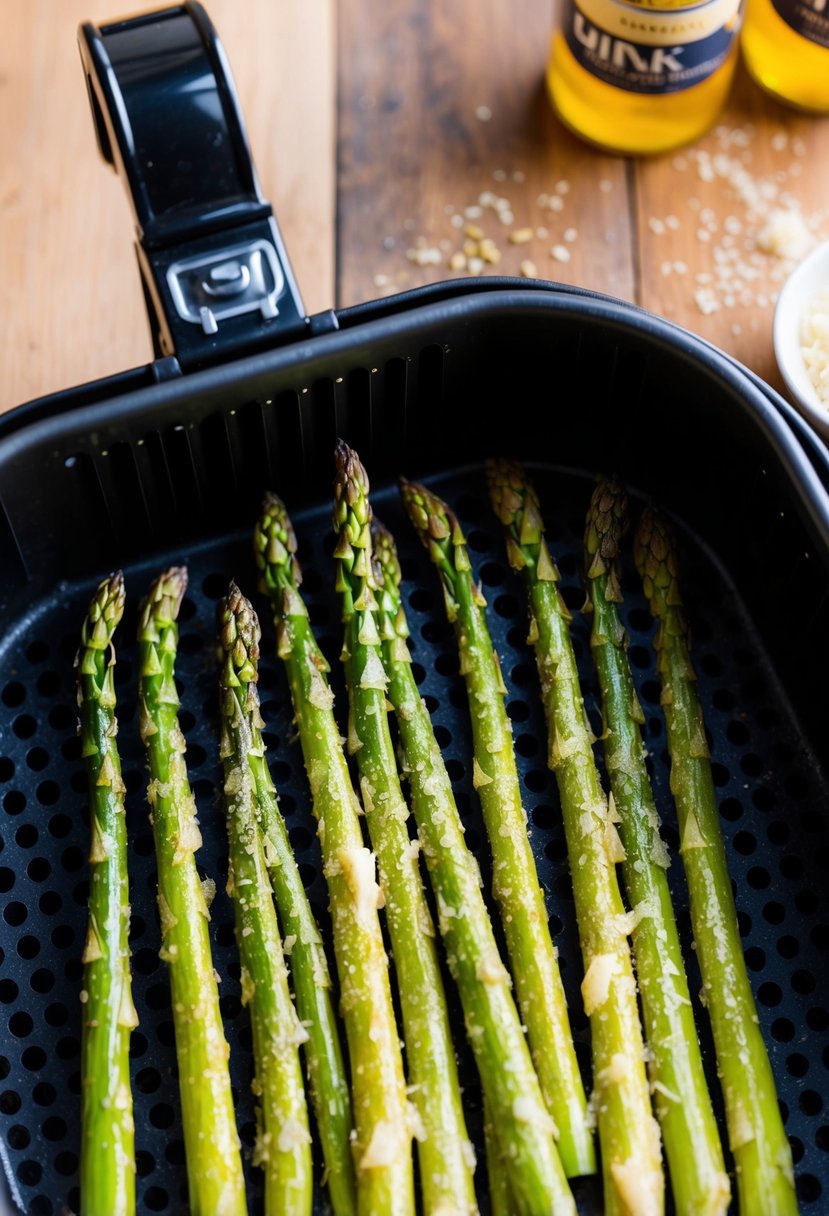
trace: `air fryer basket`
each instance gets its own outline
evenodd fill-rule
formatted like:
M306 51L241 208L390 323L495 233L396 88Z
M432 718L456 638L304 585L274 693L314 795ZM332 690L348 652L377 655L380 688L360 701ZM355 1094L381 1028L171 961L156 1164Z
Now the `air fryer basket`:
M581 1010L578 943L556 786L545 765L544 726L521 589L508 567L484 490L481 462L490 453L519 456L533 467L564 584L589 711L598 713L580 582L582 525L595 470L616 470L630 483L635 505L653 495L672 513L679 531L687 603L746 955L792 1143L803 1210L817 1212L829 1191L829 1026L825 686L829 663L829 462L820 448L788 428L781 401L712 348L656 318L600 297L502 282L484 291L451 285L312 319L275 349L259 337L229 353L217 342L204 360L188 346L180 366L162 346L163 319L156 316L157 364L28 406L0 427L0 890L4 894L0 927L0 1156L14 1206L35 1216L77 1211L81 954L86 927L87 781L75 733L74 656L82 615L97 579L119 565L126 571L128 610L118 638L117 691L129 834L134 986L140 1025L132 1040L139 1211L183 1213L187 1208L169 988L159 951L154 862L136 710L135 606L156 571L173 560L190 566L178 668L190 772L205 840L198 862L219 886L210 924L247 1167L254 1133L250 1024L242 1005L230 903L222 890L227 867L218 746L216 606L232 575L263 613L262 698L271 766L314 909L326 927L326 895L302 762L266 605L257 595L249 538L263 489L272 486L286 499L296 523L312 621L332 666L338 713L344 713L330 535L331 452L339 434L359 450L373 479L375 508L397 535L402 557L416 674L430 707L488 895L488 850L471 780L465 696L433 571L401 512L393 482L398 473L427 478L456 507L467 533L503 668L525 801L586 1079L589 1075L588 1027ZM628 561L624 609L666 839L675 853L677 841L648 610ZM449 984L470 1131L481 1148L480 1090ZM681 864L670 869L692 989L698 989ZM722 1131L724 1127L706 1015L698 1006L698 1024ZM595 1184L579 1185L580 1208L591 1216L602 1210ZM142 253L148 295L161 251ZM252 1211L262 1203L258 1170L248 1169ZM484 1166L477 1174L486 1213Z
M136 1000L141 1022L133 1042L140 1210L186 1211L169 993L158 951L154 866L135 713L135 606L155 570L170 560L189 562L192 583L183 610L180 675L188 757L205 839L198 862L222 885L226 864L217 746L215 609L230 575L255 592L248 533L264 486L276 486L294 511L312 617L335 673L340 713L345 703L338 677L339 619L333 592L329 511L332 444L340 433L361 451L375 485L375 505L401 542L417 669L485 876L487 849L471 784L464 696L435 578L398 505L392 479L400 471L429 478L459 510L490 606L489 615L503 663L527 810L585 1066L587 1039L578 993L580 963L556 791L544 764L543 725L520 588L504 562L501 539L485 499L480 462L490 452L513 453L534 465L570 607L581 605L579 546L593 470L614 468L627 477L638 499L653 494L673 513L680 530L686 593L747 957L793 1145L804 1208L826 1193L827 989L825 734L819 697L826 665L827 497L810 465L761 392L735 370L653 320L592 299L517 291L445 301L42 421L9 436L0 448L0 485L8 546L0 655L3 932L2 997L7 1028L0 1107L7 1174L24 1210L41 1214L75 1208L77 1193L80 956L85 918L87 827L85 776L76 741L72 660L83 609L97 577L119 563L125 567L130 606L119 640L118 689L129 826ZM264 603L262 689L272 767L315 909L325 922L325 893L302 765ZM220 892L211 923L243 1140L252 1143L250 1031L240 992L230 904ZM677 845L648 617L635 576L627 568L625 609L667 839ZM471 1131L480 1132L480 1098L454 1006ZM596 710L584 621L577 613L574 627L588 702ZM671 867L687 959L693 968L681 865ZM716 1084L705 1014L697 1010L714 1092ZM584 1211L600 1210L587 1187Z

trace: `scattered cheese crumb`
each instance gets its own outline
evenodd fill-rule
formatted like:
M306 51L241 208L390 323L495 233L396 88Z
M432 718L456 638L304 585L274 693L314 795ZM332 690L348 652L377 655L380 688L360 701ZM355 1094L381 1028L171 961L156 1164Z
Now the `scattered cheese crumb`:
M812 246L814 241L799 210L793 208L788 210L779 209L772 212L765 227L758 233L757 242L760 248L768 253L794 260L800 259Z
M529 259L525 259L520 263L519 270L522 277L533 278L537 277L537 269L535 263Z
M571 257L570 251L566 246L558 244L553 246L550 251L552 257L559 262L565 263L570 261Z
M491 120L492 116L492 112L489 106L485 105L479 105L476 109L475 113L478 120L482 122L487 122Z

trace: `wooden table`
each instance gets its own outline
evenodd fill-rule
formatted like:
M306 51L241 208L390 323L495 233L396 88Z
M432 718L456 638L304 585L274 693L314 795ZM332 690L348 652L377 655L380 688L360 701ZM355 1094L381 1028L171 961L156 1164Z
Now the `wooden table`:
M357 301L468 271L451 269L484 232L501 261L485 264L484 273L531 273L634 300L702 334L777 383L770 339L773 297L791 262L757 247L770 241L779 211L801 213L813 234L829 235L829 122L779 108L740 73L728 109L717 128L696 145L671 155L637 161L602 155L564 131L551 112L542 85L552 19L548 7L531 0L444 4L431 0L314 0L279 5L270 0L208 0L235 72L264 191L275 206L309 311ZM0 50L0 89L6 121L0 138L0 247L6 284L0 300L3 408L46 392L148 361L151 355L122 185L98 158L75 43L77 22L123 15L123 0L4 0L4 37Z

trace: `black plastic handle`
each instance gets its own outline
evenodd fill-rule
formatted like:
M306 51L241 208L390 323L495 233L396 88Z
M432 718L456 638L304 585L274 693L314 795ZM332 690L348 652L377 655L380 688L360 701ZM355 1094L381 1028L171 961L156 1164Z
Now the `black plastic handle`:
M176 356L184 369L192 369L298 337L307 324L304 309L270 205L260 191L228 62L216 31L201 3L189 3L100 26L85 22L79 29L79 41L99 147L104 160L124 177L136 220L138 259L157 357Z

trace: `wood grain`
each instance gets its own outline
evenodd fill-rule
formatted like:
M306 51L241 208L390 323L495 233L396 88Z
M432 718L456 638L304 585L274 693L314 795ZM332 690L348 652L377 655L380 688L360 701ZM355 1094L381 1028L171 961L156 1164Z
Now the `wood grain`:
M83 20L107 21L125 14L131 3L120 0L3 0L4 35L0 47L0 105L5 118L0 135L0 239L5 285L0 295L0 355L3 371L0 408L58 389L146 362L152 355L131 238L131 219L122 184L98 157L76 45L76 27ZM263 191L274 204L309 311L331 306L334 294L335 117L335 0L306 0L301 4L274 4L272 0L210 0L209 10L226 47L235 76Z
M587 286L631 299L634 282L630 220L624 161L591 151L561 127L552 114L544 91L543 76L551 33L549 8L532 0L480 0L475 4L442 4L435 0L403 0L391 6L380 0L341 0L339 35L339 140L338 302L346 304L457 274L449 265L451 255L463 247L465 224L481 228L503 255L485 274L517 274L522 261L532 261L539 277ZM507 199L512 219L505 225L490 206L475 214L481 193ZM509 233L529 226L534 234L526 244L510 244ZM440 261L420 266L406 256L410 250ZM551 257L552 246L567 248L567 262ZM543 205L544 194L556 198L560 212Z
M637 236L639 252L640 302L650 309L686 326L730 353L779 388L783 385L773 357L772 326L774 302L783 281L797 259L764 251L768 226L780 212L800 214L813 237L829 238L829 119L804 115L780 105L764 93L740 69L725 114L712 131L690 148L635 164ZM679 227L664 226L667 216L674 216Z
M209 6L233 65L264 191L275 206L309 311L357 302L426 282L468 274L449 262L479 228L501 260L483 267L484 274L519 274L523 262L539 276L633 300L707 337L777 384L770 337L773 297L790 263L754 249L770 208L799 209L815 234L829 235L829 122L779 107L740 73L728 108L719 126L696 145L667 156L632 162L592 151L560 126L550 110L543 84L552 14L533 0L444 5L434 0L339 0L274 5L273 0L211 0ZM3 0L4 36L0 54L0 101L10 118L0 133L0 242L7 289L0 294L0 344L4 370L0 407L146 361L151 356L122 185L97 157L75 46L76 23L90 15L104 21L122 13L118 0ZM732 179L735 166L777 199L754 214ZM747 284L734 271L738 253L755 275ZM514 245L509 234L529 228L532 239ZM731 290L717 267L731 259Z

